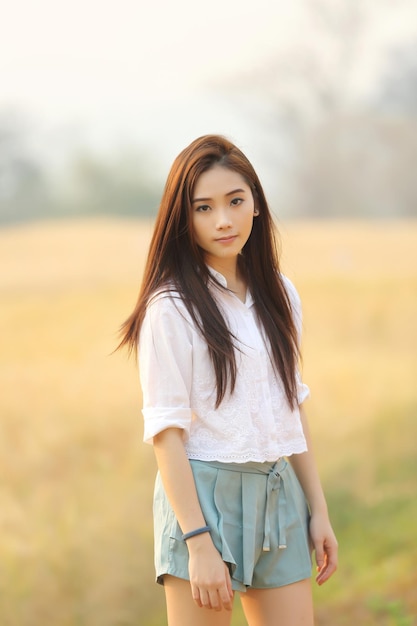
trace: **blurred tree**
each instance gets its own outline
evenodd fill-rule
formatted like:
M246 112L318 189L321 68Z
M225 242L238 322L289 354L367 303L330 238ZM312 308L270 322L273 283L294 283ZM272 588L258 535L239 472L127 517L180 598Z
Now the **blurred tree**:
M387 68L381 80L381 86L375 100L375 106L379 109L389 114L400 115L417 116L417 38L394 47L388 56Z
M389 0L309 0L303 4L312 36L295 41L286 49L231 81L233 92L229 91L229 99L239 99L239 107L247 105L248 116L262 120L259 124L268 129L263 148L271 165L269 175L276 180L275 208L278 215L305 216L369 216L376 217L417 215L415 175L410 172L410 164L414 162L417 149L416 124L412 116L403 114L414 112L417 99L417 48L415 44L401 48L389 61L389 70L382 80L383 87L377 107L372 108L371 103L358 95L358 69L367 57L370 27L383 15L386 21L394 7ZM399 0L394 10L410 5L410 0ZM396 121L386 115L389 109L398 111Z
M148 216L156 213L159 201L156 184L151 174L147 173L146 158L133 151L125 150L109 160L95 156L90 152L84 151L74 158L69 168L67 179L62 188L64 212L70 214L108 214L119 215Z
M125 149L107 160L102 156L94 155L86 150L71 158L63 165L61 173L51 166L35 147L43 141L38 136L34 139L35 130L25 117L13 112L2 112L0 116L0 224L49 217L101 214L147 216L156 213L159 199L156 190L158 186L149 170L146 157L134 151Z
M30 132L27 121L20 115L12 112L2 112L0 116L0 222L19 221L34 217L40 214L47 214L50 208L48 187L44 170L30 149Z
M334 118L321 125L312 133L305 145L304 158L299 170L298 196L294 203L294 213L314 217L324 217L330 215L336 217L391 217L396 216L417 217L417 187L414 165L417 161L417 120L385 117L364 113L355 115Z
M359 50L370 18L369 5L374 0L349 0L309 0L303 4L305 17L308 27L304 31L301 23L300 34L285 50L273 54L260 65L255 65L221 84L228 93L230 99L237 99L241 109L246 107L248 118L261 120L261 126L269 130L263 140L267 161L274 164L271 174L278 181L277 187L282 192L285 186L290 193L299 184L298 167L304 159L305 147L311 132L326 120L355 107L353 84L355 80ZM304 38L302 32L314 34Z

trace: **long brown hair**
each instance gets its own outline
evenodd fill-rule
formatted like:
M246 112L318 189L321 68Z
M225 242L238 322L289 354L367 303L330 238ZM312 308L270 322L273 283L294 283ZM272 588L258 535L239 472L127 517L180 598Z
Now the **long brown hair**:
M139 297L132 313L122 326L120 347L127 346L130 352L137 350L139 334L149 300L158 290L177 291L182 298L194 322L206 341L215 372L217 395L216 407L220 404L228 387L233 393L237 372L233 338L218 307L207 286L209 279L213 280L205 263L203 252L195 242L191 219L192 207L191 202L196 183L200 175L215 165L220 165L241 175L251 188L255 205L260 213L254 220L251 234L239 256L240 270L244 275L253 298L256 312L270 344L270 357L277 374L281 377L289 404L293 409L296 404L296 372L298 356L297 336L288 296L280 275L279 262L273 220L261 184L253 167L242 151L225 138L218 135L205 135L195 140L177 156L169 172L156 220Z

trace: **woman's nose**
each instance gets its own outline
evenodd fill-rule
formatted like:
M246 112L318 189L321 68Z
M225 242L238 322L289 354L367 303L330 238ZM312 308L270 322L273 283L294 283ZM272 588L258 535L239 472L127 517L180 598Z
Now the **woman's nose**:
M231 228L232 224L229 211L226 209L219 209L217 215L216 225L217 229Z

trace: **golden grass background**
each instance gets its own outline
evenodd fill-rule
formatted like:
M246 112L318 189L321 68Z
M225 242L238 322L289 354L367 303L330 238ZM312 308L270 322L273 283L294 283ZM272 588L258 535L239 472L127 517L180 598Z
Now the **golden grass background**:
M42 223L5 228L0 231L1 354L0 521L0 626L159 626L165 623L163 592L153 581L151 500L155 467L151 448L143 444L139 386L135 364L120 353L111 354L117 342L117 328L134 306L152 224L135 220L96 219ZM291 222L280 224L284 269L301 293L304 312L304 378L313 391L308 407L318 460L340 546L340 571L327 585L315 591L317 625L349 624L410 626L417 623L417 523L417 222ZM233 626L245 624L237 600Z

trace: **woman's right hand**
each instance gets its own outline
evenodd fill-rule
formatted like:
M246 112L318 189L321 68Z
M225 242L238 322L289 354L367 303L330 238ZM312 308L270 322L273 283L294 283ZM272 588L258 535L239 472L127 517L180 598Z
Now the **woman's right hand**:
M218 551L214 545L209 533L205 533L191 538L187 540L187 545L189 552L189 571L192 596L198 606L219 611L223 609L232 610L233 600L233 594L230 574L227 566L223 561Z

